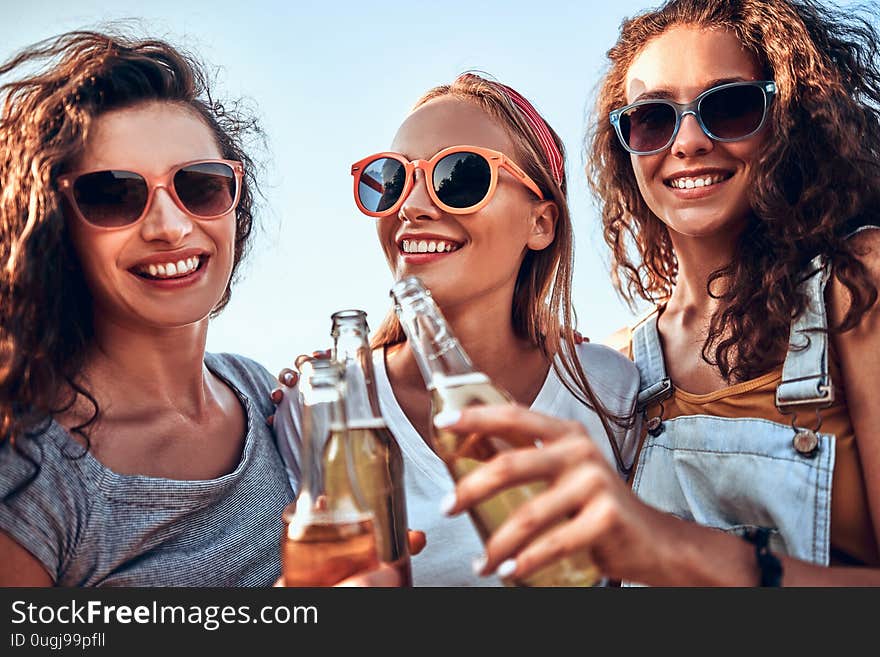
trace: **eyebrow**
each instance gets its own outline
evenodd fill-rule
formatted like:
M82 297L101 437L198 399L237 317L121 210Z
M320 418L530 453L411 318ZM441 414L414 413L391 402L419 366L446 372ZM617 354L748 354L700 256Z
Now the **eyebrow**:
M632 103L647 99L673 99L675 95L671 90L662 88L656 90L646 91L635 98ZM701 93L718 85L735 82L748 81L746 77L739 76L714 79L707 83L700 92Z

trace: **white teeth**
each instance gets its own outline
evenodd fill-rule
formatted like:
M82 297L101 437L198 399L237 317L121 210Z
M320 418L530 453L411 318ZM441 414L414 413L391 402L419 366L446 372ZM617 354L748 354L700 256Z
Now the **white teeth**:
M405 253L440 253L449 252L456 250L456 246L451 242L432 240L401 240L401 250Z
M152 264L140 266L139 271L152 277L156 278L177 276L187 274L193 272L199 267L200 259L198 256L194 256L176 261L160 264Z
M726 180L730 176L722 174L697 178L682 177L670 180L669 185L674 188L681 189L691 189L695 188L706 187Z

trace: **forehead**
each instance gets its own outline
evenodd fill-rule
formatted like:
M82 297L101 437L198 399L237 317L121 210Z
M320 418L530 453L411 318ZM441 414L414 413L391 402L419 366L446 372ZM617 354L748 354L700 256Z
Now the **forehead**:
M726 29L708 28L688 25L674 27L649 41L634 59L627 72L625 83L627 102L631 102L643 92L668 91L671 97L679 102L688 102L705 89L712 81L738 78L747 79L760 79L761 71L753 54L748 51L734 33Z
M432 100L412 112L401 125L392 143L391 149L413 159L418 158L427 159L446 147L461 145L470 145L488 148L511 154L513 149L513 144L503 127L476 104L467 100L450 96L444 96Z
M164 102L151 102L107 112L99 116L92 122L83 153L78 160L77 168L85 169L89 168L138 167L144 172L164 172L174 165L191 160L221 158L221 151L210 128L192 109L184 105Z

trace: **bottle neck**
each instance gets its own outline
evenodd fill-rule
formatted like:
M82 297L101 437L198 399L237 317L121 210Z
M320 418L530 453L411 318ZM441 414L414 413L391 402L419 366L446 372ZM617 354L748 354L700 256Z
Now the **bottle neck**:
M395 295L397 315L427 387L432 390L440 380L477 373L466 353L452 332L446 320L430 295L422 291L408 291Z
M301 486L297 502L297 512L302 516L310 514L318 509L325 496L324 465L323 459L327 444L333 432L345 429L345 418L342 400L337 387L311 387L305 384L302 388L303 398L302 419Z
M333 359L342 366L345 385L345 410L348 426L374 422L382 418L376 389L372 355L365 330L338 326L334 333Z

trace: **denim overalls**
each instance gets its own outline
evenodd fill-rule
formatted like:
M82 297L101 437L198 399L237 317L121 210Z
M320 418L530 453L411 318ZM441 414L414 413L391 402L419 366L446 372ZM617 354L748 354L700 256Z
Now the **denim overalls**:
M828 333L814 329L827 329L824 291L830 271L817 256L810 266L811 275L799 286L809 300L805 311L793 321L780 384L776 390L775 402L780 412L792 418L790 425L757 418L726 418L707 415L680 416L673 419L662 419L662 401L673 394L672 384L666 373L657 326L656 311L633 331L633 357L642 377L638 405L641 412L660 401L660 410L645 417L648 429L631 486L640 498L655 507L699 524L738 534L751 526L770 529L770 548L775 552L822 565L829 564L831 491L835 457L835 435L819 433L820 409L833 402L833 389L828 370Z

